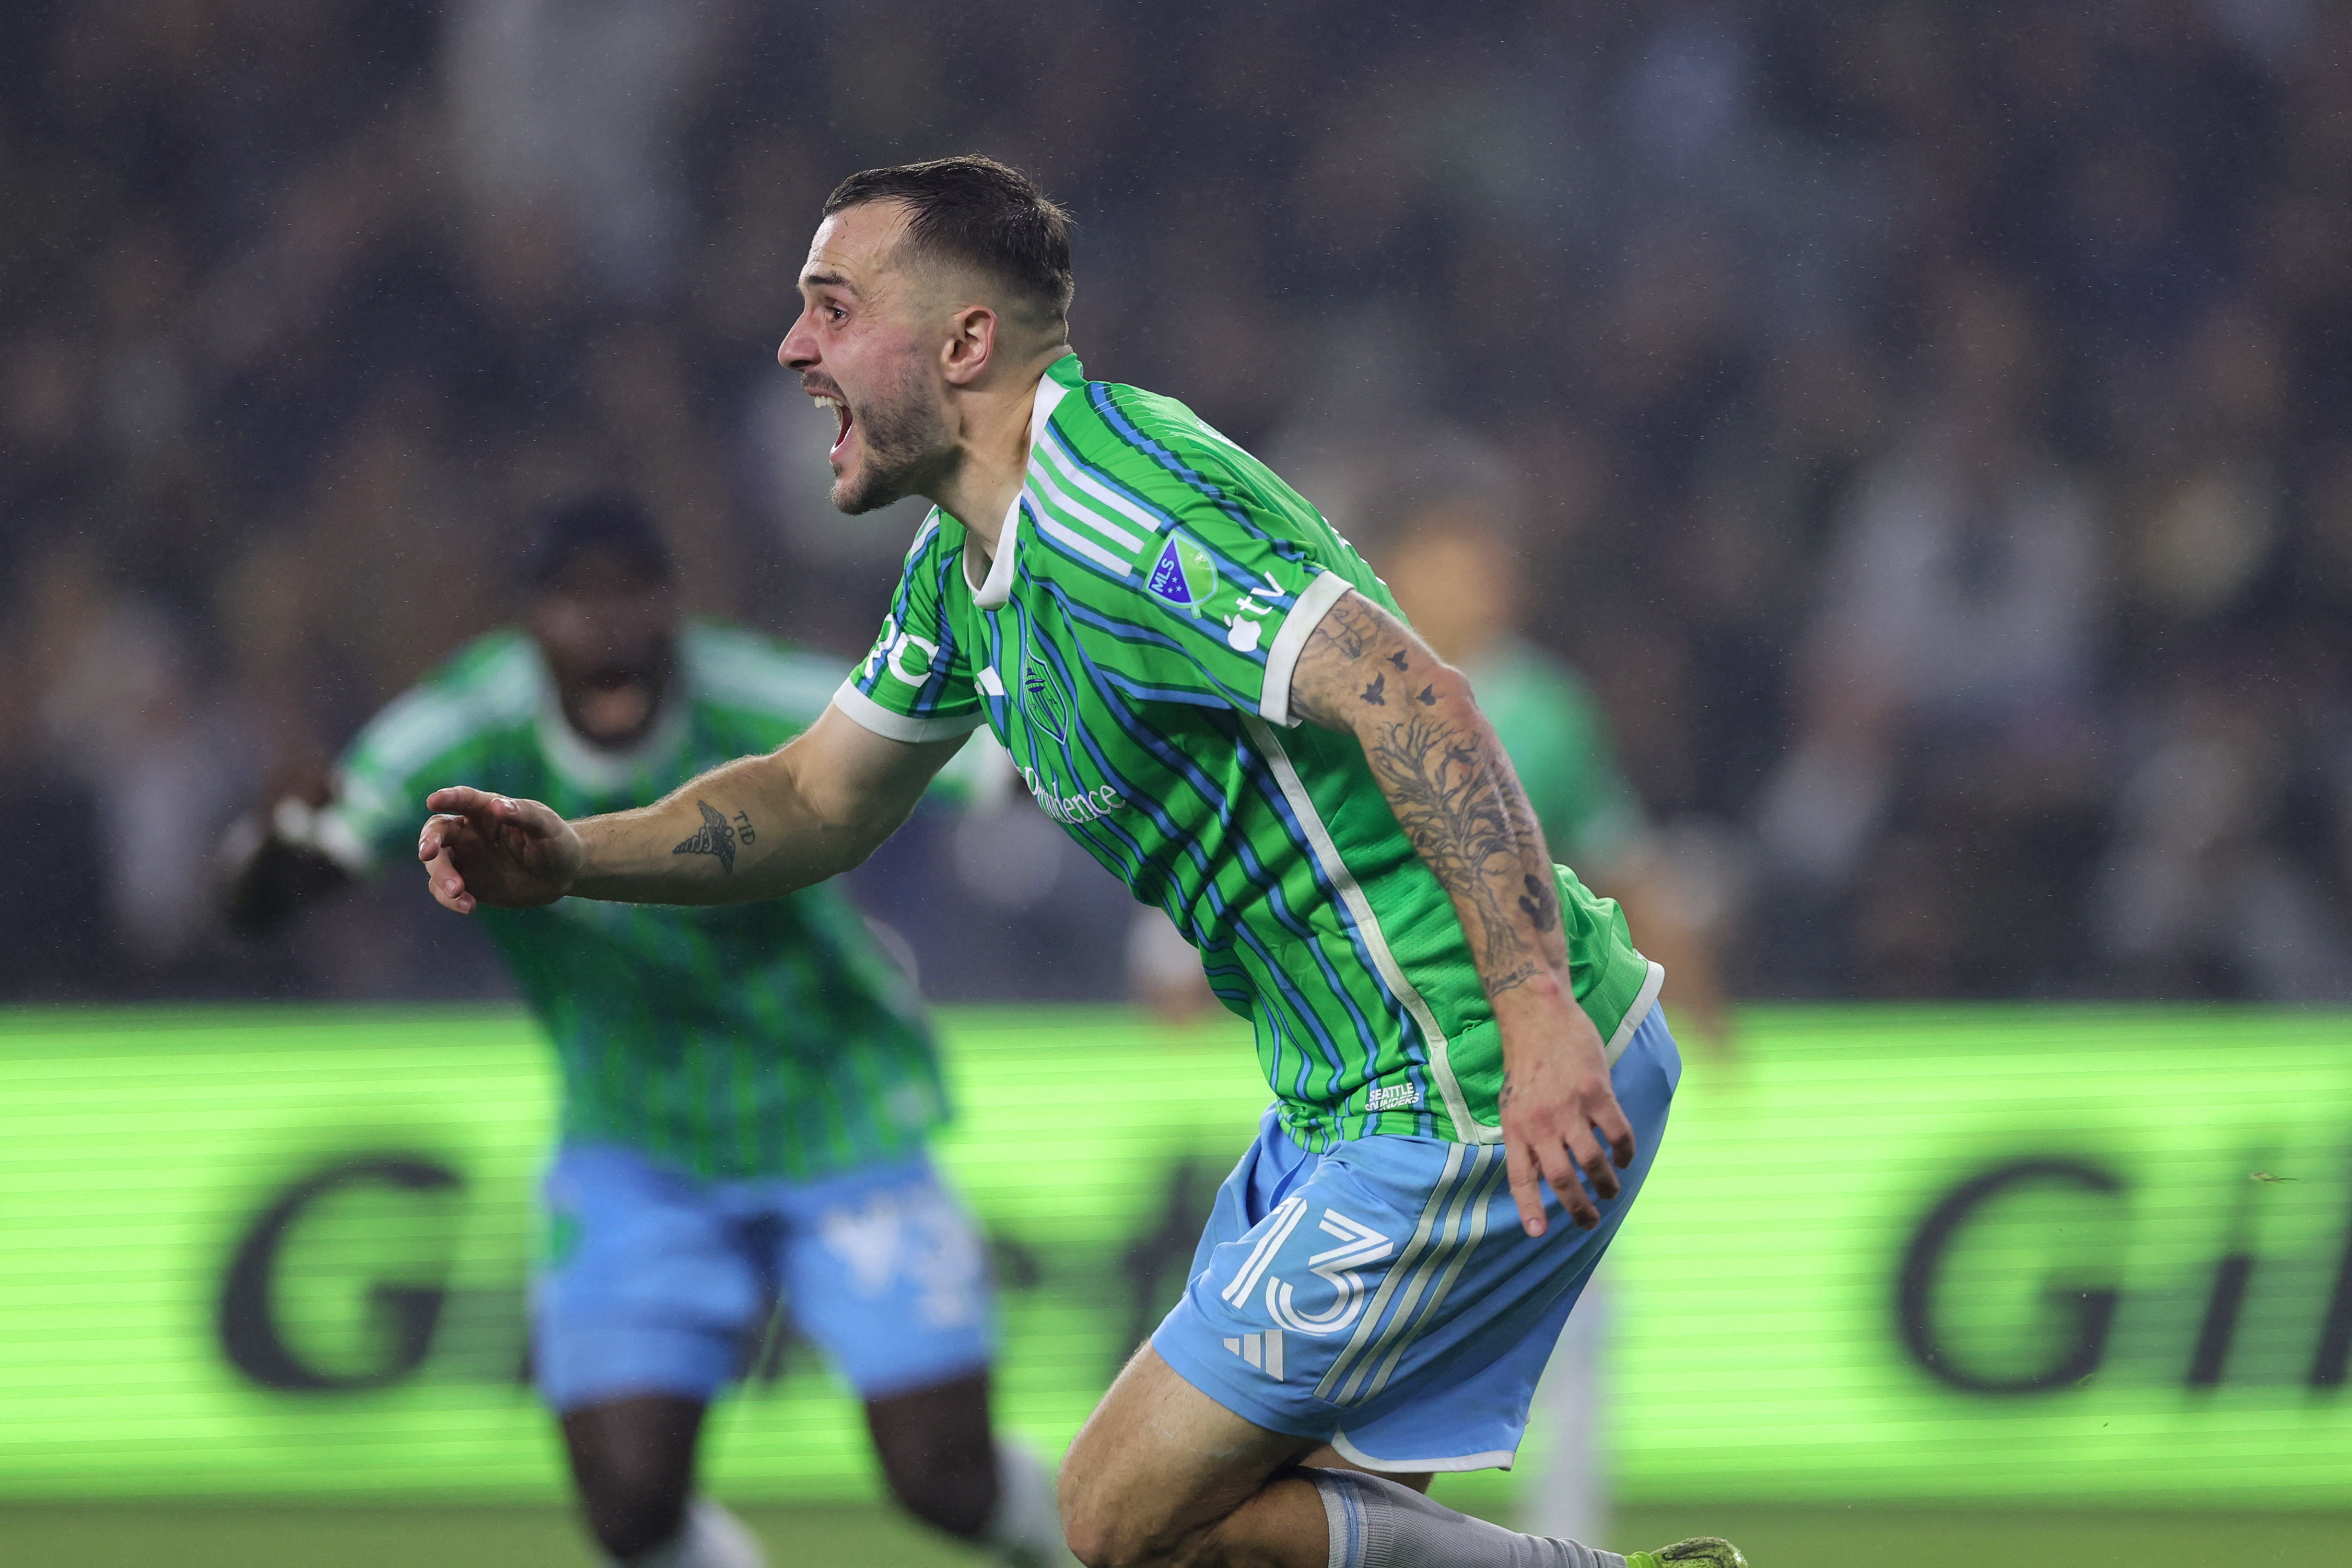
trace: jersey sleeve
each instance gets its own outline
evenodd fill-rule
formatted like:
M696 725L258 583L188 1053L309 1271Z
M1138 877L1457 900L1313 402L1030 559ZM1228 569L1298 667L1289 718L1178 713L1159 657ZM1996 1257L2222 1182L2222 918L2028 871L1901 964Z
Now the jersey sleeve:
M424 797L444 784L464 782L476 727L465 705L429 689L418 689L394 701L355 738L338 764L336 800L311 817L306 831L292 834L357 875L369 875L414 845L427 814Z
M426 813L424 799L434 788L480 779L497 750L496 737L530 721L540 702L543 679L536 654L518 634L495 634L465 649L436 675L392 701L357 734L339 761L335 801L305 819L289 821L282 806L277 827L281 835L310 845L358 876L372 873L388 859L412 853Z
M872 649L833 694L833 704L866 730L908 743L940 741L967 734L985 721L971 661L945 614L950 571L961 571L959 548L947 542L940 518L935 512L921 528L908 554L888 613Z
M1146 540L1094 633L1118 641L1117 661L1106 661L1139 697L1229 706L1286 727L1297 724L1290 706L1292 676L1308 637L1335 602L1356 584L1348 573L1319 561L1315 551L1236 497L1186 508Z

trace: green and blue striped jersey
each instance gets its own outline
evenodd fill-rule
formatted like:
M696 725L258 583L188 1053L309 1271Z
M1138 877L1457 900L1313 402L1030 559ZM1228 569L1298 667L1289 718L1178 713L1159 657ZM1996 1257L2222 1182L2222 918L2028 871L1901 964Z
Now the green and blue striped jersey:
M1400 828L1353 736L1298 726L1289 710L1290 678L1310 631L1349 587L1396 613L1384 585L1301 496L1177 402L1128 387L1086 381L1075 357L1063 358L1037 387L1027 472L982 582L972 580L963 524L936 509L919 530L877 642L833 699L849 716L885 736L917 742L991 727L1040 805L1141 900L1161 907L1201 953L1210 984L1228 1008L1248 1018L1288 1134L1309 1150L1377 1131L1493 1142L1502 1067L1498 1033L1452 902ZM1612 1048L1637 1025L1662 977L1633 947L1620 912L1561 868L1557 876L1578 998Z
M782 1174L800 1180L914 1152L946 1111L934 1047L918 995L839 889L827 884L779 900L719 908L635 906L570 898L541 909L478 912L554 1046L562 1075L564 1138L623 1142L667 1163L709 1176ZM625 754L584 743L562 718L537 647L515 631L483 637L383 711L354 741L342 761L338 802L319 818L317 842L356 872L411 858L431 790L457 783L543 801L568 818L646 805L703 772L742 755L773 750L814 721L840 678L838 661L785 648L748 632L695 623L680 635L677 677L649 737Z

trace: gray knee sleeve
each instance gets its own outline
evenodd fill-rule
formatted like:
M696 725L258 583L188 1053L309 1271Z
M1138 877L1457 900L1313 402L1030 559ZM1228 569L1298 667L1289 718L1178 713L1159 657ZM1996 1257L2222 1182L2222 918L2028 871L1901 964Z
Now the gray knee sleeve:
M1571 1542L1520 1534L1448 1509L1400 1484L1360 1472L1313 1469L1304 1472L1318 1489L1325 1510L1330 1542L1328 1568L1625 1568L1625 1558Z

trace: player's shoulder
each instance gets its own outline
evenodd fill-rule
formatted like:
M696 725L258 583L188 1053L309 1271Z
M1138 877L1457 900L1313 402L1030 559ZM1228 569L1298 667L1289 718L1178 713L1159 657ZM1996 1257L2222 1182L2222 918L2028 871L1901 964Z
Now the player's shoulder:
M1552 743L1575 751L1607 750L1610 727L1604 707L1585 677L1567 659L1533 643L1513 636L1478 662L1471 676L1480 701L1495 717L1498 729L1507 728L1519 737L1507 742L1515 748Z
M1052 505L1086 515L1120 552L1148 573L1173 545L1163 536L1181 531L1213 542L1227 536L1269 542L1317 558L1336 552L1337 540L1316 510L1268 467L1173 397L1119 384L1082 381L1066 387L1040 443L1040 467Z
M929 510L909 543L905 559L909 564L943 552L952 544L960 546L961 542L961 525L956 525L952 541L949 538L948 518L941 509L935 505Z
M803 724L814 721L842 681L845 661L744 627L699 620L688 623L681 637L682 663L695 700L786 719Z
M1520 637L1509 636L1482 662L1481 681L1513 689L1528 701L1583 721L1597 721L1603 710L1594 689L1580 670L1566 658Z
M963 525L934 505L926 515L909 542L901 568L899 592L911 595L918 605L932 604L945 594L960 563L967 534Z
M509 627L474 639L383 710L362 732L353 749L389 772L420 765L486 733L530 724L539 710L545 681L544 668L536 647L522 632Z
M1496 676L1557 700L1581 707L1596 706L1598 699L1582 673L1564 657L1515 634L1504 638L1485 662Z
M503 627L480 635L461 647L419 682L416 691L434 690L493 703L530 696L542 667L535 645L520 627Z
M1051 444L1080 464L1107 470L1161 505L1181 510L1254 497L1253 492L1274 486L1287 491L1268 468L1178 399L1124 384L1087 381L1066 387L1049 422L1050 434L1062 439Z

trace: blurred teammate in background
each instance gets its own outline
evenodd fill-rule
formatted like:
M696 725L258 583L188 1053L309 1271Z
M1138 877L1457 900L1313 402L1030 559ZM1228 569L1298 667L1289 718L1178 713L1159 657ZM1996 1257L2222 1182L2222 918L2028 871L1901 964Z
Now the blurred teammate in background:
M1483 500L1457 500L1426 508L1409 518L1377 563L1411 625L1439 657L1464 672L1513 763L1550 847L1597 890L1618 900L1646 952L1663 965L1678 1019L1693 1025L1701 1042L1721 1048L1730 1042L1730 1023L1710 933L1693 919L1674 889L1638 797L1620 770L1606 715L1589 687L1572 668L1521 636L1526 574L1507 530Z
M736 903L803 888L857 863L894 829L972 729L992 729L1042 807L1136 894L1181 921L1227 1006L1250 1017L1276 1102L1218 1197L1183 1299L1122 1372L1072 1447L1061 1481L1073 1549L1094 1568L1658 1568L1664 1563L1740 1568L1739 1553L1714 1539L1623 1556L1568 1541L1521 1535L1428 1502L1431 1473L1508 1465L1550 1344L1650 1169L1680 1065L1656 999L1661 973L1634 949L1620 913L1557 864L1467 684L1409 631L1364 562L1279 478L1171 400L1087 378L1068 344L1069 219L1023 175L983 159L961 158L856 174L831 195L799 283L804 308L778 352L834 424L835 504L856 515L913 492L933 500L874 648L793 745L716 769L656 807L572 823L546 805L462 785L436 791L418 848L434 898L458 912L581 897L635 903ZM758 844L730 858L696 851L697 823L749 825Z
M990 1433L991 1293L982 1239L925 1157L925 1140L947 1114L931 1036L914 989L837 889L817 888L730 910L633 908L581 900L491 916L489 932L556 1048L562 1079L562 1142L545 1184L550 1254L534 1288L533 1368L561 1425L591 1531L613 1560L634 1568L757 1568L762 1553L740 1521L693 1490L697 1441L708 1404L741 1369L780 1291L800 1329L829 1353L863 1396L875 1448L892 1492L919 1519L1023 1565L1066 1563L1048 1475L1035 1458ZM678 620L669 556L654 523L632 501L605 496L551 513L525 564L523 628L488 635L384 710L350 746L327 799L286 799L233 846L232 918L249 932L280 924L300 904L411 852L431 784L458 775L585 814L647 805L720 762L781 747L826 709L838 665L740 630ZM725 865L756 852L760 835L745 818L703 813L674 854Z

